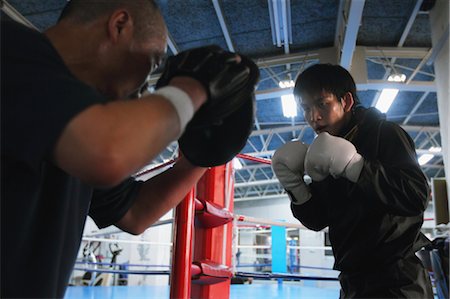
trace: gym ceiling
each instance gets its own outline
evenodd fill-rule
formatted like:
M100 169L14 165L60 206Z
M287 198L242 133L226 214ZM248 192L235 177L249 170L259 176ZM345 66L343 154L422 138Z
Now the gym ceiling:
M283 115L280 96L288 93L292 90L279 88L279 81L294 79L305 68L320 61L339 63L347 68L352 64L352 72L358 87L358 96L364 107L374 106L383 88L393 87L399 89L398 95L386 114L388 119L401 125L414 140L418 156L430 152L431 147L441 147L441 141L433 61L435 52L432 46L429 13L434 1L426 0L200 0L156 0L165 18L169 31L169 55L191 48L211 44L216 44L231 51L248 55L260 66L261 79L256 92L257 106L254 129L242 153L264 159L270 159L275 149L295 137L309 144L315 135L305 122L301 111L297 107L297 116L288 118ZM235 171L235 201L284 198L285 194L268 164L239 159L242 165L241 169ZM42 31L55 23L67 0L4 0L2 9L8 14L12 14ZM442 154L434 152L434 158L421 167L428 178L445 177ZM147 169L177 156L177 144L173 143ZM388 82L388 77L395 73L407 75L403 83ZM151 75L150 82L156 82L159 73Z

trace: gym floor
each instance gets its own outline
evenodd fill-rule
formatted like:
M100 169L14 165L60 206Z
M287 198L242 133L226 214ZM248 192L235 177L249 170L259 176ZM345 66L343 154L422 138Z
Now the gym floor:
M240 299L244 298L249 299L286 299L290 298L303 299L309 298L331 299L335 299L339 298L339 287L338 283L332 284L328 287L317 287L312 283L309 282L305 285L299 282L283 282L281 285L276 282L260 281L255 281L251 284L235 285L231 285L230 295L230 299ZM68 288L64 299L121 299L125 298L142 299L152 298L157 299L168 299L170 294L170 286L122 286L100 287L85 287L77 286Z

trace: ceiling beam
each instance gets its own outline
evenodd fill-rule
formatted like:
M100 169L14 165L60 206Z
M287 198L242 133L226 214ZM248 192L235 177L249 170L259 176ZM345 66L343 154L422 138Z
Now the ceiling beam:
M417 102L406 118L404 120L402 123L403 125L407 124L410 119L414 116L414 114L418 109L427 97L429 94L429 92L426 92L422 94L421 98Z
M444 32L436 43L433 48L433 52L426 63L429 66L433 65L436 58L444 46L446 45L449 38L449 26L447 23L447 26Z
M335 48L339 48L342 43L342 39L345 32L345 28L344 17L345 14L344 9L345 0L339 0L339 4L338 9L336 27L334 43Z
M391 82L383 80L368 80L368 83L357 83L357 90L380 90L384 88L395 88L401 91L429 92L436 92L436 86L434 81L413 81L408 84L403 83ZM263 100L277 98L283 95L292 94L293 92L293 88L274 88L271 89L256 91L256 100Z
M260 180L248 182L240 183L235 183L234 186L235 188L246 187L257 186L274 184L278 184L280 183L278 179L270 179L268 180Z
M284 53L287 54L290 52L289 45L292 40L291 23L291 19L290 0L267 0L268 8L269 12L270 22L272 37L273 44L279 47L284 47Z
M281 7L283 31L283 35L284 43L283 42L284 47L284 51L285 55L290 53L289 44L291 39L290 38L291 27L290 10L290 0L281 0Z
M434 81L413 81L408 84L402 83L392 82L381 80L368 80L368 83L363 83L357 84L357 90L380 90L386 88L392 88L399 89L399 91L405 91L428 92L436 92L436 86Z
M403 65L401 65L397 63L395 63L394 66L396 70L404 70L412 72L413 72L417 69L414 67L414 68ZM386 66L386 62L382 60L379 58L369 58L368 56L367 60L373 63L382 65L384 67ZM434 79L436 77L435 74L427 71L421 70L420 70L416 73L421 74L430 77L430 79ZM388 76L384 76L385 80L387 80Z
M422 59L426 56L430 49L431 48L424 48L416 47L412 48L404 47L365 47L366 58L378 58L393 57L411 59ZM310 61L319 60L319 50L311 52L300 52L255 59L254 61L260 69L264 69L289 64L295 64L304 63ZM156 83L160 76L160 74L152 74L148 84L152 86ZM172 38L169 38L169 46L173 52L178 50Z
M340 65L350 71L354 51L356 46L357 37L362 17L365 0L349 0L349 4L347 12L347 19L343 18L345 23L345 30L344 39L342 43L341 51L340 56Z
M409 33L414 22L422 4L423 0L417 0L417 1L414 8L406 25L403 32L398 44L399 47L403 46L404 43Z
M227 45L229 51L231 52L235 52L235 49L229 33L227 24L226 24L224 16L220 5L219 0L212 0L213 5L221 28Z
M268 5L271 24L271 29L274 45L278 46L276 47L281 47L281 34L280 29L281 27L279 23L280 22L278 8L276 0L268 0Z
M284 199L288 198L287 194L277 194L273 195L257 196L239 198L235 198L234 200L235 204L237 202L252 201L257 200L272 199L270 200Z
M423 59L428 53L431 48L423 47L365 47L366 57L376 57L387 58L392 57L408 59Z
M262 134L264 135L268 134L281 133L289 132L295 130L301 130L306 127L310 127L308 125L304 124L305 125L288 126L272 128L268 129L256 130L253 131L250 136L257 136Z
M427 61L430 56L431 56L432 52L433 49L430 49L426 56L422 59L418 66L417 66L409 77L407 81L404 83L409 84L417 74L422 68Z
M423 0L417 0L417 1L413 10L404 29L400 39L397 45L397 47L401 47L403 46L407 36L408 36L411 28L416 18L422 4ZM391 59L389 60L385 58L386 62L388 62L390 67L386 67L386 65L382 65L385 67L385 73L383 77L383 81L387 79L391 73L391 72L395 70L395 65L396 59L399 57L391 57ZM378 101L381 94L381 90L380 89L375 95L372 101L372 102L371 106L375 106ZM421 57L422 61L427 57L429 56L430 49L426 55L427 56ZM382 54L385 55L385 53L383 50Z
M380 58L393 57L409 59L422 59L427 56L430 48L424 47L371 47L357 46L363 48L367 58ZM281 55L274 56L255 59L255 63L261 68L264 68L278 66L290 63L299 63L303 61L319 59L319 50L309 52L300 52Z
M300 52L281 55L269 57L255 59L255 63L261 68L265 68L295 63L300 63L307 60L319 59L319 54L317 50L312 52Z
M14 20L22 24L31 28L39 31L39 29L21 14L12 6L5 0L2 3L1 8L5 13L7 15Z
M179 49L169 32L168 31L167 42L169 47L173 54L176 55L179 53ZM156 84L156 81L155 82Z

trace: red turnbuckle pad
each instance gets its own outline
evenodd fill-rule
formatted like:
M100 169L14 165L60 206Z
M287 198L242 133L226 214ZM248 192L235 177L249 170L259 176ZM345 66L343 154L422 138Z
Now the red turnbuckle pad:
M204 260L202 261L194 261L191 267L192 283L196 284L209 285L223 282L231 279L232 275L231 270L227 266L216 263L209 260Z
M195 199L196 214L195 221L195 226L203 228L212 228L216 227L221 226L233 220L233 214L229 211L224 209L218 205L204 200Z

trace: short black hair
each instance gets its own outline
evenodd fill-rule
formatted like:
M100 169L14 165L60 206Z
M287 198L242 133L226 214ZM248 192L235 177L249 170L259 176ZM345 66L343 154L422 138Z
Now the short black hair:
M129 10L137 26L137 35L141 35L148 33L149 29L157 18L162 17L159 8L154 0L70 0L63 9L60 15L58 22L65 19L69 19L76 23L88 23L104 15L112 13L115 10L119 8L125 8Z
M356 93L356 85L354 80L350 73L344 68L342 66L330 64L316 64L304 70L297 78L294 89L294 95L300 98L302 94L315 95L323 91L329 92L335 95L338 99L344 96L348 92L350 92L354 98L355 106L360 103Z

